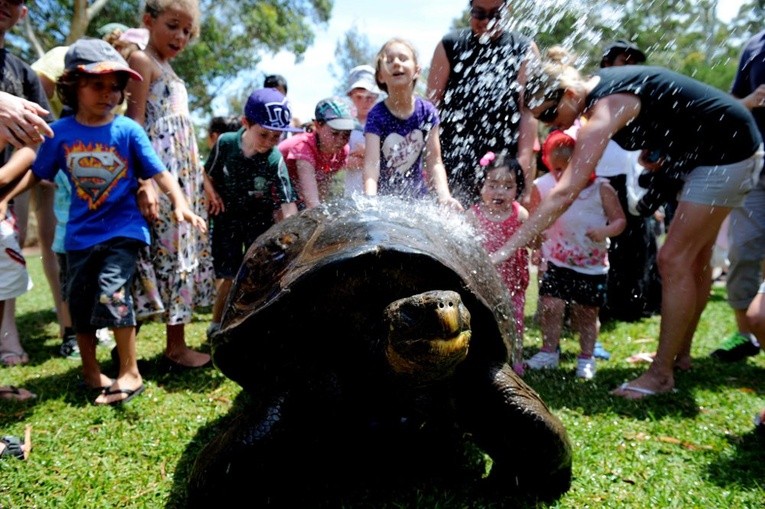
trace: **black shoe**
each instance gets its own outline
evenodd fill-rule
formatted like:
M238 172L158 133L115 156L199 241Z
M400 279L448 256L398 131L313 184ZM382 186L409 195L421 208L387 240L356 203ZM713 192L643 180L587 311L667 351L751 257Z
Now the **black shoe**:
M760 346L748 337L740 332L736 332L722 342L721 346L710 354L711 357L723 362L735 362L744 360L748 357L757 355L760 351Z

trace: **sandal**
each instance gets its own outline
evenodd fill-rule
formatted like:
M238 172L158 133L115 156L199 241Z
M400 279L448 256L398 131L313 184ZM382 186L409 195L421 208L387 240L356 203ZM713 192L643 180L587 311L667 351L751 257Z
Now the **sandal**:
M5 399L9 400L22 401L28 400L36 398L35 394L28 390L23 388L19 388L15 386L0 386L0 399Z
M26 364L30 361L27 353L23 351L19 352L6 351L4 352L0 352L0 363L5 366L9 367Z
M7 456L16 458L22 460L26 460L29 456L32 447L31 440L31 426L27 426L25 430L25 440L22 440L17 437L8 435L0 438L0 443L3 447L0 451L0 458L4 458Z

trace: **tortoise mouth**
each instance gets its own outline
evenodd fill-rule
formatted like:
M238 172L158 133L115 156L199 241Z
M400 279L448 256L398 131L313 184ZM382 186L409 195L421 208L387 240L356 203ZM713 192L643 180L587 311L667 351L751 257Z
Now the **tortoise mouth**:
M390 366L394 373L413 376L424 382L440 380L449 377L457 366L467 357L469 344L472 334L470 330L465 330L450 338L434 338L399 341L395 343L388 343L386 350L386 355Z

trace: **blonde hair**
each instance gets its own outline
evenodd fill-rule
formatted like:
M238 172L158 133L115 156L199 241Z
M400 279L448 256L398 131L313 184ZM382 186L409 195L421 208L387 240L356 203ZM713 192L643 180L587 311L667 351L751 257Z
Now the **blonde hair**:
M153 18L157 18L162 13L168 9L176 5L184 12L191 16L193 25L192 32L192 37L196 37L199 35L201 14L198 0L145 0L145 6L144 11Z
M576 57L563 47L558 45L548 49L545 59L532 61L528 67L528 76L524 94L524 100L527 108L534 108L549 100L558 89L582 88L585 82L578 70L571 65Z
M376 62L375 69L375 81L380 89L387 93L387 85L379 80L379 75L383 64L385 60L385 52L388 47L396 43L401 44L411 51L415 67L419 67L418 56L417 51L411 42L405 39L397 37L394 37L385 42L377 54L375 61ZM416 77L412 84L413 89L417 80L416 81Z

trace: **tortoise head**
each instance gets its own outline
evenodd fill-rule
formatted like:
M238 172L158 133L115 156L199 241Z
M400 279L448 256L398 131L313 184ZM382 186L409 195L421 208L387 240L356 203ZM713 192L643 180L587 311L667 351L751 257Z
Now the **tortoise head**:
M467 356L471 336L469 311L464 305L458 292L443 290L435 290L400 299L387 306L384 312L384 318L388 333L385 348L386 357L393 372L424 384L444 379L452 375L455 369Z

